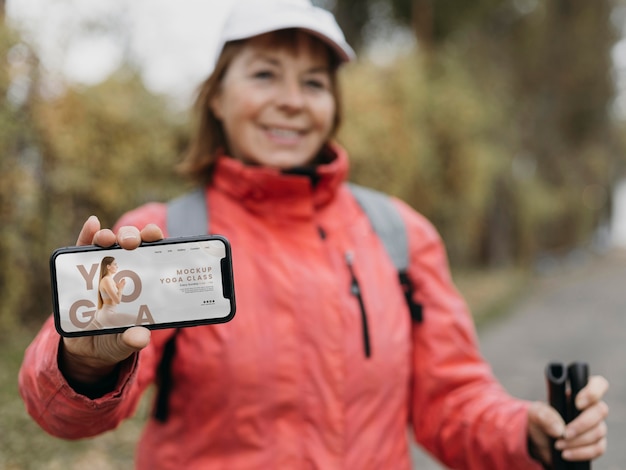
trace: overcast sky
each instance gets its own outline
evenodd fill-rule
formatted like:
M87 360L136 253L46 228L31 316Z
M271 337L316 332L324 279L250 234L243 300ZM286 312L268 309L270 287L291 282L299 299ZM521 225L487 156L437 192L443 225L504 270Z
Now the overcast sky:
M45 66L51 71L60 73L73 81L88 84L99 82L118 67L126 56L139 63L147 86L153 91L182 96L190 94L204 77L213 54L213 47L229 2L224 0L7 0L7 16L10 22L18 27L36 47Z

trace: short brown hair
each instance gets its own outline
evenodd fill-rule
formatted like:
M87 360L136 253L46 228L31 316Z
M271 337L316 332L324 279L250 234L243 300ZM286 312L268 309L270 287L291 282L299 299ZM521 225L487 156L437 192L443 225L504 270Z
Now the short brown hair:
M194 113L193 133L187 150L178 168L180 173L198 183L204 184L210 181L215 160L220 149L228 150L227 139L222 124L212 112L210 104L219 91L220 85L232 60L236 57L249 39L226 43L217 61L213 72L199 87L193 109ZM340 125L342 115L341 98L337 76L337 72L341 62L334 52L324 43L319 39L315 43L326 49L330 62L330 74L332 85L332 92L335 102L335 113L333 125L329 138L334 137ZM300 34L309 34L297 29L291 28L268 33L273 44L279 47L298 48Z

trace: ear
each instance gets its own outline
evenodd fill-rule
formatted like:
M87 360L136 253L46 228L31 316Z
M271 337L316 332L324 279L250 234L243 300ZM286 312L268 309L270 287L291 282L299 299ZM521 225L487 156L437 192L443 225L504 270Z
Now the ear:
M208 105L209 108L215 117L216 118L221 121L223 118L223 111L222 113L223 104L221 89L210 101Z

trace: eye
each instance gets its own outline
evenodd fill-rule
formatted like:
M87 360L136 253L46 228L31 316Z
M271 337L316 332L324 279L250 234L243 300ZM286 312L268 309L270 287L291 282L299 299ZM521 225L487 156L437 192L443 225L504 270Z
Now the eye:
M274 77L274 73L271 70L265 69L261 70L256 71L252 74L253 78L261 80L266 80L270 79Z
M314 90L329 90L331 86L330 81L326 76L319 75L316 75L305 78L304 83L307 88Z
M308 87L316 89L322 89L326 88L326 85L320 80L314 79L310 79L305 81L305 83Z

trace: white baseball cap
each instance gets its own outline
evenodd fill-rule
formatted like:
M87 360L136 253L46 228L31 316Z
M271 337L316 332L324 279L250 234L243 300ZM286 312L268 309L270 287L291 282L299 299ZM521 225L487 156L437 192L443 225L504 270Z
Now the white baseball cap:
M216 53L213 59L210 69L212 71L225 44L230 41L245 39L266 33L283 29L294 28L302 29L314 35L327 44L337 55L341 62L349 62L355 58L355 53L346 40L332 13L324 9L312 5L309 0L232 0L232 6L227 16L216 45Z

